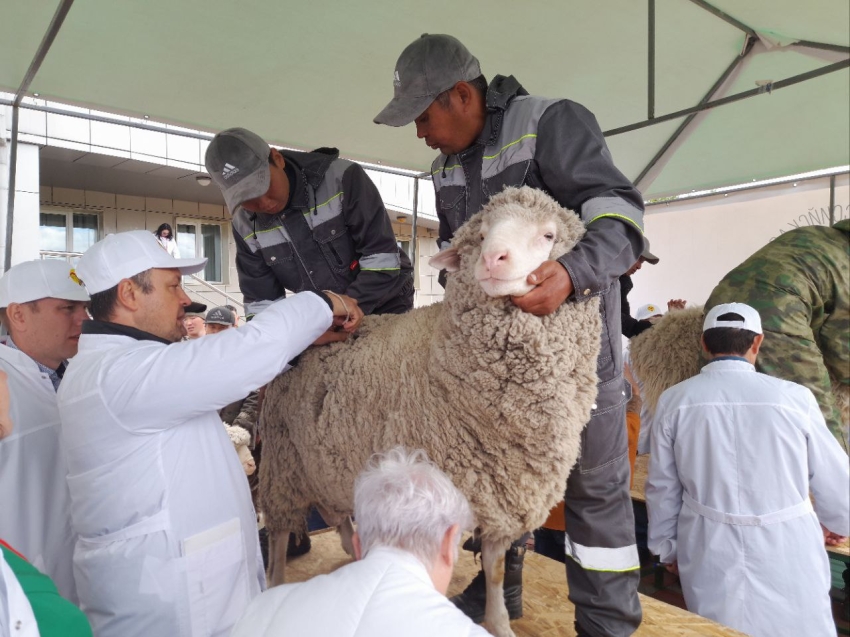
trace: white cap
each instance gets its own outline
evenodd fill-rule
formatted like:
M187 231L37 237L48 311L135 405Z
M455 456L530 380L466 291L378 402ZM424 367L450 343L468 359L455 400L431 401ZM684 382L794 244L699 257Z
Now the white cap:
M90 294L95 294L109 289L117 285L121 280L129 278L149 269L178 269L183 276L200 271L207 262L207 258L176 259L165 251L152 232L139 230L112 234L96 243L83 254L76 268L76 273Z
M6 308L11 303L25 303L46 298L55 298L64 300L88 302L90 298L85 289L72 279L70 265L64 260L49 259L24 262L13 267L0 278L0 308Z
M664 314L660 306L650 303L640 306L636 312L635 318L638 320L645 320L654 316L659 316Z
M760 317L757 311L750 306L742 303L728 303L716 306L709 311L706 316L703 327L703 332L713 328L731 328L744 329L758 334L762 334L762 327ZM718 320L718 317L729 313L733 313L741 316L744 320Z

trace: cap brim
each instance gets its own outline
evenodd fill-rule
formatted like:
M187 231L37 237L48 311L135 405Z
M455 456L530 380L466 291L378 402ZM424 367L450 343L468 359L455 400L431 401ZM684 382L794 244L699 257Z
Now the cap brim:
M183 276L194 274L202 270L205 266L208 260L207 258L184 259L173 259L174 262L162 267L171 268L177 268Z
M412 122L427 109L434 100L436 96L421 96L407 99L393 98L387 105L374 119L374 123L387 125L395 127L402 127Z
M654 265L658 263L660 259L656 256L647 250L642 253L641 256L642 259L647 262Z
M235 213L238 207L245 202L265 195L269 188L270 184L270 170L267 162L251 174L224 191L223 194L226 204L231 215Z

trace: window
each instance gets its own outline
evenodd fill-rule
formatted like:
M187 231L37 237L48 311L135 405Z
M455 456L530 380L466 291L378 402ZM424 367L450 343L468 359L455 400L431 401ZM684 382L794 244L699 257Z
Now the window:
M98 240L99 219L97 214L77 213L50 210L40 213L40 228L39 247L41 259L61 259L75 265L81 255Z
M176 238L181 258L206 257L208 260L204 270L196 275L208 282L223 283L223 267L222 228L221 224L185 222L177 224Z

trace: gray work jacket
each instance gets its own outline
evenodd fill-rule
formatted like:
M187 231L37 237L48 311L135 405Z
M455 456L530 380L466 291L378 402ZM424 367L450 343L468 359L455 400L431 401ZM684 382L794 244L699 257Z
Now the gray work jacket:
M581 302L600 296L603 322L602 347L598 364L600 409L623 399L622 382L617 382L622 372L622 354L620 344L620 300L618 278L637 261L643 249L643 201L639 192L615 166L594 115L581 105L566 99L548 99L529 95L514 77L496 76L487 91L487 116L482 133L473 145L456 155L441 155L431 164L440 226L440 248L447 247L457 229L506 186L528 186L544 190L562 205L578 214L586 226L586 234L573 250L558 259L571 276L575 291L567 302Z
M294 183L290 184L292 195L287 209L273 215L251 213L239 207L231 222L237 250L236 261L241 291L244 295L248 314L255 314L283 296L288 289L294 292L325 290L347 294L356 299L365 314L380 313L382 306L398 306L397 297L409 295L412 268L409 258L398 245L388 216L376 187L358 164L338 158L336 149L321 149L310 153L286 151L281 154L294 173Z

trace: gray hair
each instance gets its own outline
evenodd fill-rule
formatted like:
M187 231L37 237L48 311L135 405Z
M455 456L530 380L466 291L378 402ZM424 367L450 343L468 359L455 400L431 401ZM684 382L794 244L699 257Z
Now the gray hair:
M474 517L466 498L443 472L431 461L424 450L407 451L402 447L397 447L385 453L374 455L367 466L356 479L354 499L355 518L363 555L376 546L394 547L412 553L430 568L437 557L446 531L456 523L462 531L474 528Z

